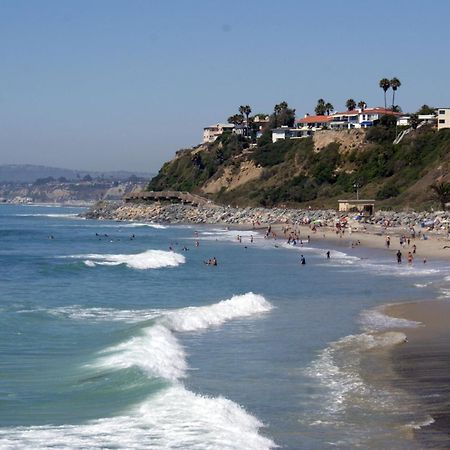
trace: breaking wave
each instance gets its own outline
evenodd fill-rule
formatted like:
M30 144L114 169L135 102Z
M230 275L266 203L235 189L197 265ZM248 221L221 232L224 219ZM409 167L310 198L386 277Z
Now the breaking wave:
M0 446L10 448L16 447L41 449L50 447L63 449L108 448L152 448L156 449L181 448L205 450L214 448L229 449L244 448L250 450L263 450L277 447L272 440L258 433L263 424L237 404L225 398L203 396L187 390L179 380L185 376L187 368L186 353L173 332L197 331L220 325L235 318L252 316L269 310L273 307L264 297L250 292L208 306L184 308L172 311L148 311L154 320L153 324L141 330L139 334L124 342L101 351L97 359L88 369L104 371L116 371L133 367L139 368L145 376L164 378L170 385L146 399L125 415L91 421L82 425L41 426L0 428ZM90 308L83 313L78 306L72 310L60 308L52 311L58 314L67 314L74 319L108 317L112 320L122 318L128 321L133 314L128 310L119 314L115 310Z
M185 263L185 257L177 253L159 250L148 250L144 252L136 254L94 254L72 255L68 258L83 259L85 264L89 267L93 267L97 265L112 266L121 265L123 264L130 268L142 270L149 269L155 269L165 267L175 267L181 264Z
M247 294L234 296L230 299L211 305L199 307L189 307L163 313L156 321L154 325L143 330L141 334L127 341L103 351L95 365L99 367L113 369L122 369L137 366L150 375L164 378L173 381L185 377L187 368L186 357L184 350L172 332L198 331L220 325L232 319L251 316L260 313L269 311L273 307L263 296L252 293Z

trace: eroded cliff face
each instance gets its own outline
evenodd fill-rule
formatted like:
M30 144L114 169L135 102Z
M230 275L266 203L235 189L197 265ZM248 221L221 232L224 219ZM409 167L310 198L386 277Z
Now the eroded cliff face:
M423 129L411 133L400 144L394 145L395 129L378 126L368 130L319 131L311 138L289 139L273 143L267 139L252 145L237 135L223 135L216 142L191 149L179 151L174 159L166 163L147 186L148 190L170 190L187 191L205 196L220 204L242 206L286 207L293 206L336 207L338 197L354 197L356 182L360 187L359 192L361 196L375 199L386 207L427 207L433 204L433 195L428 186L435 180L448 180L450 163L450 130Z
M211 177L200 190L205 194L216 194L222 190L230 191L244 185L249 182L259 179L263 172L263 168L256 165L254 161L243 160L236 167L230 166L223 168L223 170L218 172L217 177Z

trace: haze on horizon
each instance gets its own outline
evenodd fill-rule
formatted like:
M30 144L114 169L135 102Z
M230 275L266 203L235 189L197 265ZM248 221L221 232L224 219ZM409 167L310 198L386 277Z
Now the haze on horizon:
M3 0L0 4L0 55L2 62L0 90L0 164L33 164L90 170L136 170L155 173L163 162L172 158L176 150L200 144L203 126L225 121L242 104L249 104L254 112L271 113L275 104L285 99L300 117L313 110L318 98L324 98L341 111L347 99L364 100L370 107L383 105L383 96L377 82L384 77L398 77L403 84L397 92L396 101L406 113L415 111L424 103L434 106L450 106L448 39L446 31L450 15L450 2L443 0L425 2L417 0L379 1L360 5L353 2L312 2L288 0L280 6L266 0L241 2L236 1L200 0L194 2L174 1L71 1L43 0L39 1Z

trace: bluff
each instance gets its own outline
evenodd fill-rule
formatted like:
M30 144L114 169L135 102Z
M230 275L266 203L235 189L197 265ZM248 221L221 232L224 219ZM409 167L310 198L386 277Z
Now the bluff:
M256 145L252 145L239 135L223 134L213 143L178 151L173 159L163 165L158 174L148 183L147 190L174 190L187 191L207 197L217 203L240 206L336 208L337 198L355 197L355 185L359 186L360 197L375 198L380 207L397 209L404 208L421 209L439 205L430 187L435 181L450 181L450 130L438 131L429 125L408 133L399 144L393 144L396 131L392 126L379 125L368 130L324 131L316 132L313 137L285 140L272 143L268 134L259 139Z

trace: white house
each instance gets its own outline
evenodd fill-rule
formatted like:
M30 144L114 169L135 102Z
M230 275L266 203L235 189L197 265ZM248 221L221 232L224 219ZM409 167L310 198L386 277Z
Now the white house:
M421 123L435 124L437 120L436 115L434 114L422 114L418 115L418 122ZM397 119L397 125L400 126L408 126L410 125L411 117L410 115L402 115L404 116L399 116Z
M445 128L450 128L450 108L438 108L437 113L437 122L438 130L444 129Z
M381 108L375 108L357 109L350 111L342 112L338 112L331 115L332 119L329 124L330 128L335 130L357 128L366 128L372 126L384 115L401 116L402 114L393 111L389 109Z
M205 127L203 131L203 143L210 143L214 142L217 138L225 132L227 131L231 131L235 128L235 124L225 124L217 123L219 124L212 125L208 127Z
M286 126L282 126L282 127L274 129L272 129L272 142L274 143L280 140L289 139L293 139L298 138L305 137L309 136L302 130L297 128L291 128Z

